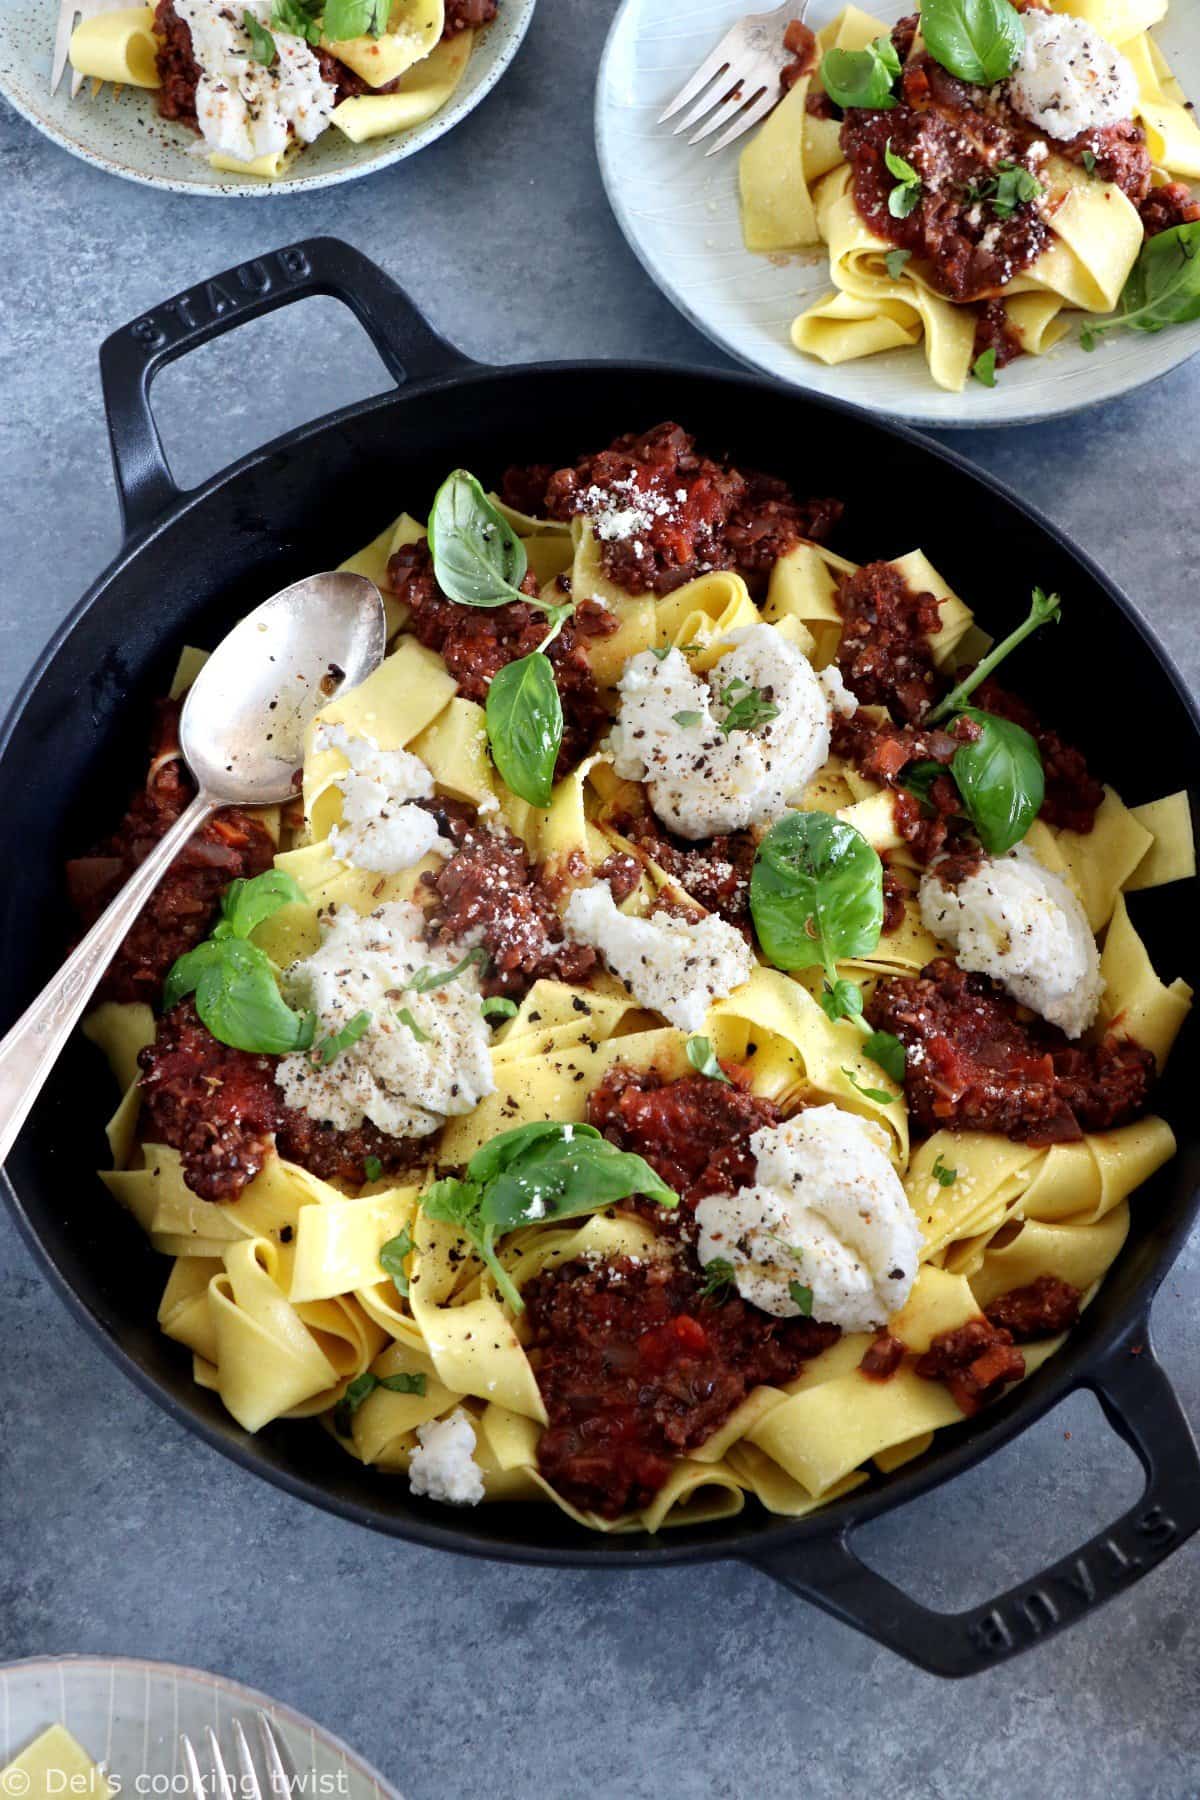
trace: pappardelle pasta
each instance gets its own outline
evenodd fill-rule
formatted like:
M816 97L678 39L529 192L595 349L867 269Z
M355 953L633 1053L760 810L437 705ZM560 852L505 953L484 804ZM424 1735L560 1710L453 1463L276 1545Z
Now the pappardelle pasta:
M117 84L157 90L159 114L198 133L210 166L220 171L275 180L286 175L299 152L333 126L355 144L423 124L450 100L465 72L477 32L496 16L498 0L389 0L337 0L244 0L234 7L217 0L157 0L157 5L122 8L83 19L71 38L70 60L77 73Z
M1200 127L1149 28L1164 18L1167 0L1022 0L989 0L974 9L961 0L925 0L923 8L891 28L851 4L817 35L796 22L788 28L789 91L741 155L740 185L744 239L750 250L777 255L825 244L834 289L793 320L792 343L802 352L831 365L897 348L923 348L932 380L947 390L960 391L971 374L988 387L1014 357L1046 353L1082 314L1081 340L1086 350L1115 328L1149 331L1195 316L1200 303L1200 206L1186 183L1200 177Z
M85 1028L121 1083L104 1182L171 1264L158 1320L244 1429L314 1419L359 1460L435 1502L541 1501L600 1531L646 1530L735 1514L748 1500L796 1517L925 1451L936 1431L989 1404L1054 1353L1122 1247L1135 1193L1175 1148L1150 1098L1192 995L1151 968L1126 896L1196 872L1185 795L1130 807L996 675L1039 653L1038 631L1072 600L1035 591L1025 623L995 645L921 551L859 567L826 546L841 506L703 455L679 426L664 425L564 467L510 468L493 495L463 469L447 475L425 523L405 512L345 566L376 580L390 609L390 650L377 672L327 705L309 736L300 795L281 810L217 813L180 857L119 953ZM203 659L189 650L158 716L148 776L114 835L69 867L71 891L85 923L98 912L191 792L175 734L180 698Z

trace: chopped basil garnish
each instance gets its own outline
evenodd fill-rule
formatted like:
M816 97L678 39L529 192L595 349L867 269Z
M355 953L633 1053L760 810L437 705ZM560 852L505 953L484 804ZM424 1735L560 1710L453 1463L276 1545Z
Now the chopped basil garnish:
M1084 168L1089 174L1094 173L1096 166L1096 158L1093 152L1089 150L1083 150L1081 158L1082 164Z
M215 1038L231 1047L259 1054L285 1054L310 1048L316 1024L311 1014L298 1014L287 1005L278 987L274 965L260 948L248 941L249 933L283 906L306 898L290 874L271 868L258 877L232 882L222 898L221 916L210 937L176 960L164 985L163 1006L166 1011L194 992L197 1014Z
M507 1019L515 1016L519 1009L517 1003L510 999L502 996L483 998L481 1005L481 1013L484 1018L490 1018L494 1017Z
M893 151L889 140L885 150L885 165L898 184L889 192L888 209L893 218L903 219L909 216L920 202L922 190L921 178L915 168L906 160Z
M897 248L885 254L884 261L889 277L894 280L898 279L913 254L910 250L903 248Z
M797 1280L791 1280L788 1286L788 1294L797 1307L802 1316L810 1317L813 1309L813 1292L811 1287L803 1285Z
M379 1262L384 1272L390 1276L400 1295L407 1297L409 1290L409 1283L405 1268L405 1261L415 1247L409 1229L405 1227L381 1247L379 1254Z
M396 1015L400 1023L404 1025L418 1042L429 1042L430 1034L421 1027L409 1008L405 1007L397 1010Z
M267 68L271 67L276 61L278 56L277 46L270 32L259 20L256 15L247 9L243 12L242 24L250 40L250 55L253 61Z
M906 1048L902 1041L891 1033L873 1030L866 1039L863 1047L866 1055L879 1066L899 1085L903 1083L906 1069Z
M324 1038L317 1047L314 1058L322 1066L329 1066L343 1051L357 1042L368 1029L372 1021L371 1013L361 1009L339 1031Z
M636 1194L668 1208L678 1205L678 1197L640 1156L619 1150L591 1126L536 1122L498 1135L474 1154L462 1179L451 1177L436 1181L420 1199L427 1217L455 1226L471 1243L513 1312L521 1312L525 1306L497 1252L497 1240L507 1233L532 1223L554 1223L597 1211Z
M945 1164L940 1153L936 1157L932 1172L934 1177L942 1188L947 1188L955 1183L957 1176L957 1169L949 1167Z
M989 346L973 362L970 373L984 386L991 388L996 387L997 371L997 352L995 347Z
M688 1062L698 1073L712 1080L731 1085L730 1079L723 1070L714 1050L710 1039L704 1036L692 1036L687 1039L686 1052Z
M1008 77L1023 47L1025 36L1020 14L1007 0L923 0L920 16L920 30L928 53L952 74L971 84L990 86Z
M683 728L691 728L700 724L703 716L699 711L684 710L672 714L672 721Z
M459 979L470 967L478 965L482 973L487 968L489 961L488 953L481 945L468 951L459 963L449 970L436 970L426 965L419 968L405 985L406 989L420 993L427 992Z
M727 737L737 730L753 730L778 716L779 708L767 699L765 694L741 678L734 678L721 690L719 701L729 709L720 725L721 732Z
M343 1437L351 1436L353 1417L360 1407L377 1389L424 1397L428 1380L423 1372L402 1372L382 1378L367 1370L350 1382L335 1410L334 1420L335 1430Z
M324 36L331 41L342 41L363 36L379 37L386 31L390 12L390 0L325 0L324 15Z
M381 1160L377 1157L372 1155L364 1158L364 1171L367 1182L375 1182L382 1178L383 1166Z
M729 1260L717 1257L703 1265L704 1281L699 1291L702 1298L712 1296L726 1287L733 1285L735 1281L735 1267Z
M843 1066L842 1072L849 1081L852 1087L862 1096L880 1105L891 1105L896 1097L887 1091L862 1085L850 1069Z

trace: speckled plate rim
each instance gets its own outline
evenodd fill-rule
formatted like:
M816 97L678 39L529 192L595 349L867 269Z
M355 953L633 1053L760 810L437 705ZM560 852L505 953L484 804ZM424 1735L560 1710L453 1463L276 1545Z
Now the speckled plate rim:
M136 168L116 153L102 154L73 136L39 109L33 99L18 89L12 73L0 64L0 93L19 114L55 144L91 166L137 184L196 197L277 199L336 185L375 173L421 151L455 127L491 93L514 59L528 31L538 0L502 0L501 10L472 52L472 60L491 58L482 73L472 82L469 73L447 105L422 125L378 141L378 153L340 167L275 182L257 177L219 181L186 181ZM47 26L45 70L30 70L31 83L40 81L49 104L49 75L53 36L53 18ZM72 105L104 105L103 95L93 101L80 99ZM58 94L66 93L70 75L65 75ZM180 142L179 155L188 155L187 142Z
M1139 340L1115 358L1110 344L1095 358L1097 377L1092 391L1054 394L1052 380L1042 381L1038 404L1005 412L1002 417L982 405L969 384L963 394L951 395L937 389L920 361L923 384L913 383L913 398L888 404L858 390L849 391L838 370L796 352L784 363L756 353L733 328L723 327L684 288L646 240L629 200L628 176L614 131L613 72L635 13L648 0L621 0L603 46L595 91L593 121L598 164L606 195L624 238L647 275L682 316L707 339L738 364L786 385L862 406L882 417L928 430L993 429L1034 425L1053 419L1068 418L1161 380L1200 352L1200 323ZM895 366L898 359L916 353L894 351L841 367ZM1170 0L1175 12L1196 12L1193 28L1200 43L1200 7L1195 0ZM1145 354L1152 346L1159 359L1157 367L1145 368ZM708 43L704 37L697 40L695 60L698 64ZM737 17L746 7L736 0L730 14ZM839 7L823 6L821 23ZM722 154L737 158L741 144ZM703 165L703 149L690 153ZM1200 83L1191 82L1200 104ZM922 385L929 390L929 399L922 400Z
M40 1655L0 1664L0 1690L11 1680L26 1675L58 1673L64 1689L73 1672L85 1670L96 1673L179 1681L223 1695L238 1705L265 1712L272 1721L278 1721L296 1733L308 1736L337 1758L373 1790L380 1800L403 1800L403 1796L374 1767L335 1734L295 1708L233 1678L205 1670L154 1659L116 1656L86 1654ZM46 1727L58 1721L46 1719Z

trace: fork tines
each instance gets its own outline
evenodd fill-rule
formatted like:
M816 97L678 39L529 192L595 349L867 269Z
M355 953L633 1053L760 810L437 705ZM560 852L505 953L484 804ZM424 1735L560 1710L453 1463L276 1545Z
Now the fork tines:
M691 146L720 133L705 153L710 156L725 148L762 121L783 96L782 70L789 56L783 45L784 14L804 13L792 3L772 14L748 16L734 24L658 118L664 124L688 108L674 128L676 136L699 126L687 140Z

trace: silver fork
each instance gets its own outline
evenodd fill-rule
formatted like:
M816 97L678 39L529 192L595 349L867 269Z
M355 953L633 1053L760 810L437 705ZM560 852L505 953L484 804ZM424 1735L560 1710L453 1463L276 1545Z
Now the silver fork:
M205 1733L213 1775L206 1781L194 1746L187 1734L181 1734L181 1745L193 1800L267 1800L268 1795L283 1800L294 1800L299 1791L299 1779L295 1766L265 1712L260 1709L256 1715L262 1749L260 1763L256 1764L240 1719L235 1719L232 1727L240 1778L233 1782L216 1733L210 1726Z
M763 120L784 95L781 73L789 57L783 46L784 29L790 18L804 19L808 1L785 0L783 5L770 13L747 15L735 23L661 114L658 123L665 123L686 107L690 109L674 128L676 136L710 115L688 141L692 146L729 126L705 154L715 155Z
M60 0L50 87L51 94L56 93L68 62L70 42L76 23L108 12L120 10L129 5L129 0ZM73 69L71 85L71 99L77 97L86 77Z

